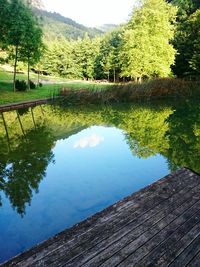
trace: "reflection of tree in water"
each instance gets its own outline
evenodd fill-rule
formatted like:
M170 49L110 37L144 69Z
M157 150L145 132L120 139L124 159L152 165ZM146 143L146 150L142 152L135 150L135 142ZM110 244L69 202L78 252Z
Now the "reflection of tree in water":
M4 178L6 174L6 161L7 163L6 156L7 152L8 154L8 149L7 142L4 140L6 139L0 138L0 191L4 189L4 185L5 183ZM0 206L2 206L1 195L0 197Z
M170 163L171 168L175 170L177 167L187 167L192 169L195 171L200 173L200 104L188 101L183 102L179 104L174 107L175 110L173 114L170 115L166 122L168 123L169 129L166 134L169 140L169 148L165 156L167 157Z
M169 163L169 167L172 171L178 167L189 167L196 171L200 171L199 163L200 153L200 105L187 102L179 105L174 105L164 106L157 103L152 105L146 104L122 105L109 107L93 107L63 108L46 106L42 108L38 106L31 112L26 110L18 112L13 112L5 115L9 135L7 138L5 127L0 130L0 190L4 191L12 204L20 214L24 215L26 204L30 204L33 190L37 191L40 183L45 174L46 169L53 156L51 151L54 141L64 138L67 138L85 128L95 125L113 126L123 130L125 135L126 140L133 154L142 158L147 158L154 155L159 154L163 155ZM11 140L9 149L9 140Z
M142 103L131 105L124 105L109 107L97 107L90 110L90 108L80 108L76 110L76 119L69 114L74 114L74 111L70 113L70 109L67 110L67 117L69 121L75 120L80 122L87 123L88 126L93 125L105 125L114 126L123 130L125 135L125 138L134 156L145 158L159 154L164 156L168 163L170 170L174 170L180 167L188 167L200 173L200 164L199 160L200 152L200 105L192 100L189 101L181 102L175 102L171 101L169 104L157 103Z
M179 103L173 103L167 108L162 107L162 105L155 108L146 106L134 109L130 112L127 112L127 115L123 122L122 127L125 131L126 140L133 154L141 158L147 158L154 155L159 154L163 155L168 160L169 169L173 171L181 167L187 167L192 169L195 171L200 173L200 105L191 100Z
M164 153L168 148L168 139L164 137L166 132L168 129L168 125L164 122L171 112L171 108L166 108L160 109L159 107L151 106L144 106L132 111L125 119L123 127L126 131L126 140L133 154L134 155L140 158L147 158L159 153Z
M51 151L53 144L53 139L50 133L45 126L40 126L35 129L32 129L26 132L26 139L22 136L18 139L14 146L13 145L11 150L6 152L6 145L2 139L0 139L0 147L5 149L0 151L0 188L10 200L13 208L16 208L17 212L22 215L25 213L25 208L26 204L30 204L32 196L32 191L34 190L37 192L39 184L45 175L45 171L49 163L53 159L53 155Z

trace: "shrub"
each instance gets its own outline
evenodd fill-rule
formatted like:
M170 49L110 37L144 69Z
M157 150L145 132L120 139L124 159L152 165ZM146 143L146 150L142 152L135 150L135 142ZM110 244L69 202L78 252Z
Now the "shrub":
M27 84L25 80L21 80L20 82L20 80L16 80L15 85L17 91L26 91L27 89Z
M131 102L137 100L163 99L168 98L173 98L200 97L200 81L194 82L186 81L179 79L162 78L164 79L159 79L147 81L139 84L137 83L129 83L115 84L107 90L89 90L85 89L77 90L72 90L63 88L60 92L60 96L62 96L62 101L69 104L84 104L89 103L93 104L100 103L104 104L108 103Z
M30 89L36 89L36 86L34 82L30 80Z
M40 87L44 86L43 85L40 81L39 86Z

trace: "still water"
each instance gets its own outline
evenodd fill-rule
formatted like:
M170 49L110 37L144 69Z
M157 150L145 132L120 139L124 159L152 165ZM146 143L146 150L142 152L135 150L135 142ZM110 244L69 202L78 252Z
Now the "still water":
M128 195L153 182L179 167L189 167L198 172L200 168L200 106L185 102L178 106L174 105L161 106L157 104L151 105L143 104L107 107L79 108L64 108L47 105L0 114L0 263L61 231L79 222Z

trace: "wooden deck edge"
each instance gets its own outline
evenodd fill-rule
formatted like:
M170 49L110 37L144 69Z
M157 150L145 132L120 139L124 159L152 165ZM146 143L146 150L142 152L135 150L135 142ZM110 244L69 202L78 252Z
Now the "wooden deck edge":
M21 102L13 103L2 105L0 105L0 112L5 112L18 109L23 108L36 106L37 105L46 104L51 101L57 98L60 98L56 96L52 98L49 97L49 98L38 99L25 101Z
M46 104L49 100L50 102L51 98L45 98L43 99L33 100L20 102L16 103L7 104L3 105L0 105L0 112L4 112L18 109L22 108L35 106L41 104Z
M153 183L138 191L128 196L108 207L86 219L65 230L42 242L29 249L5 262L1 264L0 263L0 267L7 267L14 266L22 261L27 259L48 246L59 240L64 238L66 240L71 238L76 234L82 235L84 232L93 225L95 226L96 223L104 217L108 215L112 212L118 210L116 209L122 205L122 204L133 200L140 201L143 196L143 194L147 192L148 191L152 191L156 190L157 187L165 182L170 177L172 177L188 171L188 175L194 175L194 174L200 177L199 174L198 174L191 170L187 168L182 168L168 175L167 175Z

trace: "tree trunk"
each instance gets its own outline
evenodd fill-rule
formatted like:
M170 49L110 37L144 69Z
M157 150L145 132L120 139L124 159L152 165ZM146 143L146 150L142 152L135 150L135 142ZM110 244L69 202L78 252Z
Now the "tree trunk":
M10 140L8 130L5 119L3 113L4 112L1 113L4 126L6 134L8 146L9 152L11 151L10 142Z
M30 59L28 56L28 73L27 86L28 90L30 90Z
M33 111L33 108L31 106L31 112L33 123L36 131L36 125Z
M114 71L114 84L116 81L116 72L115 67L113 71Z
M23 128L23 127L20 116L18 111L15 112L17 112L17 116L20 126L23 136L25 137L25 132Z
M39 88L40 78L40 70L38 70L38 86Z
M108 70L108 83L110 80L110 74Z
M13 85L13 90L15 93L16 89L16 71L17 67L18 53L18 44L15 48L15 57L14 70Z

